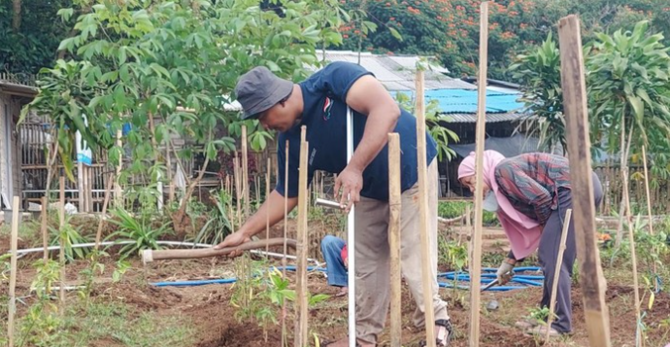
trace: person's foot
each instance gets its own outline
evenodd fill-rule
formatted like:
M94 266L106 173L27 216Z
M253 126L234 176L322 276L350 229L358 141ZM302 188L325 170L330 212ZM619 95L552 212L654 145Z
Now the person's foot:
M336 297L342 297L347 295L348 293L348 287L341 287L341 288L335 296Z
M535 319L533 319L525 317L515 323L515 327L525 331L533 328L541 324Z
M552 338L556 338L561 336L563 334L558 331L552 327L548 327L547 325L538 325L536 326L531 328L527 330L526 329L526 333L530 335L534 335L539 337L543 337L547 335L547 330L549 330L549 337Z
M349 347L349 341L348 337L347 337L331 343L328 343L323 346L325 347ZM376 345L371 343L363 342L361 340L357 339L357 347L376 347Z
M448 347L451 337L452 331L452 327L450 321L442 319L435 322L435 328L434 333L435 331L436 345L438 347ZM420 342L420 346L427 346L427 342L425 340Z

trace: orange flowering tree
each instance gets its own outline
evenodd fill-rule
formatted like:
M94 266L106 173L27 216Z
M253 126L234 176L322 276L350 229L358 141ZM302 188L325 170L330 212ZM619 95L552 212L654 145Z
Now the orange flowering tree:
M392 54L414 54L433 55L457 77L475 75L478 63L479 35L479 7L482 0L340 0L342 7L348 10L358 10L367 13L367 20L377 25L377 31L364 31L359 21L351 21L340 28L344 41L342 48ZM637 21L649 19L651 32L664 32L667 41L670 36L670 4L665 0L501 0L490 3L489 32L489 77L510 80L512 75L508 70L515 56L542 42L550 32L556 34L556 23L562 16L578 12L584 24L584 42L592 41L595 32L611 32L623 28L632 28Z

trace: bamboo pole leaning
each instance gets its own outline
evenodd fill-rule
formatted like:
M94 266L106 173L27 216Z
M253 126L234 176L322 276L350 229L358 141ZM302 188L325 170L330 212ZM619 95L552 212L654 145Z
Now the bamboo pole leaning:
M564 252L566 248L567 235L568 235L570 223L571 223L572 209L567 209L563 220L563 226L560 243L553 280L553 284L551 290L549 314L547 321L547 327L551 327L554 317L556 302L557 289L562 265ZM549 343L551 329L547 329L545 337L545 344Z
M60 276L59 303L59 312L62 317L65 313L65 289L66 285L65 256L65 245L66 241L64 237L65 217L65 211L64 207L65 203L65 177L60 175L60 190L59 199L60 203L59 210L59 228L60 250L59 254Z
M488 16L489 12L488 1L480 3L479 72L477 80L478 84L478 92L476 134L476 146L475 201L474 206L475 210L474 233L471 241L470 258L470 273L471 277L470 286L470 330L469 347L479 346L480 332L480 298L481 261L482 247L483 219L483 159L486 119L486 95L488 51Z
M241 161L242 167L242 187L244 202L244 219L246 220L249 216L250 195L249 188L248 165L248 160L247 137L247 129L245 125L241 125L242 135L241 143L242 155Z
M646 197L648 216L649 221L648 222L649 231L652 236L654 235L653 220L649 182L649 178L645 146L642 146L642 152L644 172L645 193ZM654 274L658 274L657 265L654 261L652 266L652 270ZM658 280L654 280L655 291L658 292L660 290Z
M400 156L399 135L395 133L388 134L389 172L389 207L390 211L388 236L389 240L390 258L390 340L391 347L401 347L401 336L402 326L401 318L402 314L401 309L401 274L400 251L401 236L400 232L401 220L401 196L400 173Z
M285 147L285 155L284 198L284 207L283 230L283 234L284 240L288 239L287 238L288 224L287 225L288 211L288 187L289 181L288 177L289 175L289 142L290 141L286 140ZM284 299L282 302L282 313L281 322L282 326L281 333L281 339L282 343L281 347L285 347L287 342L286 321L286 302ZM286 278L287 256L287 245L285 241L283 250L282 267L283 267L282 272L283 278Z
M43 258L45 265L48 260L49 254L47 249L49 241L48 234L48 199L45 195L41 199L41 203L42 207L41 212L41 230L43 245L44 249Z

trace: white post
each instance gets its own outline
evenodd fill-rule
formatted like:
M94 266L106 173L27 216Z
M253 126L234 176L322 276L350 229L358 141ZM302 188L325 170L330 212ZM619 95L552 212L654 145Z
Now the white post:
M355 207L352 205L348 215L348 219L347 226L348 230L347 237L348 259L348 305L349 319L348 323L349 331L349 347L356 347L356 324L355 301L356 294L355 283L355 244L354 221L354 211ZM353 155L354 150L353 127L353 113L350 107L347 107L347 163L349 163Z

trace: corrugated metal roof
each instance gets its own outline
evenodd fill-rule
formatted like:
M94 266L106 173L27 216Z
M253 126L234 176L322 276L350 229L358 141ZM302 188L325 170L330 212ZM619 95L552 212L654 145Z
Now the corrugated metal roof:
M415 67L420 58L419 56L400 56L378 55L363 51L360 55L360 65L372 72L379 81L390 91L415 91ZM426 90L441 89L469 89L476 90L476 85L465 82L461 80L448 77L443 73L448 73L448 69L435 65L431 65L429 70L425 71L424 76L425 83L424 86ZM358 63L358 52L348 51L326 51L326 60L330 62L339 61L345 61L354 63Z

